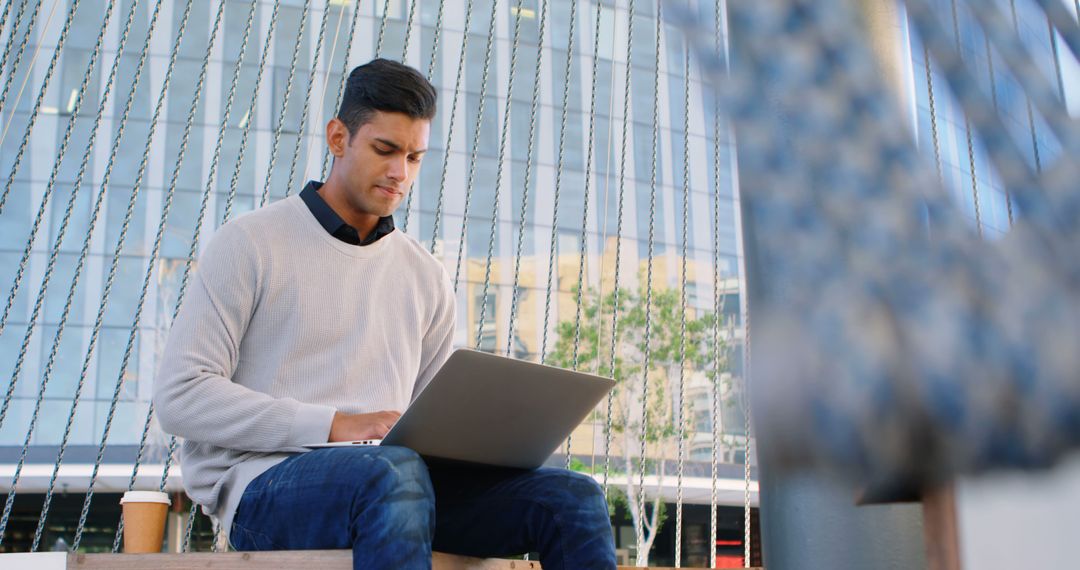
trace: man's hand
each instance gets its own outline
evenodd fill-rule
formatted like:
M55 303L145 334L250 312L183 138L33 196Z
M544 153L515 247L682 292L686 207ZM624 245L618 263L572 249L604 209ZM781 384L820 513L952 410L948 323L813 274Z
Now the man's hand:
M333 418L328 442L336 442L383 438L400 417L402 413L395 411L380 411L366 414L347 414L340 412L336 412Z

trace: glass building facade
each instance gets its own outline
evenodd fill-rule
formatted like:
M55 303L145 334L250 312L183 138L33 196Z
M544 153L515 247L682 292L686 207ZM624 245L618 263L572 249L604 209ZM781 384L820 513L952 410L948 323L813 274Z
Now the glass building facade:
M32 527L49 476L67 432L64 466L92 465L108 422L107 449L96 492L113 493L126 488L144 431L156 367L188 267L223 221L300 190L306 180L324 177L323 126L335 111L343 72L376 56L401 59L429 75L439 92L439 112L432 125L429 150L409 201L396 215L397 226L433 250L454 277L459 275L457 344L535 360L556 350L560 326L575 319L579 268L584 266L583 303L611 294L616 282L623 295L643 296L651 248L654 291L679 291L686 261L688 319L696 319L722 308L726 361L721 377L717 461L730 484L718 495L721 505L742 506L745 432L741 401L741 287L732 145L725 124L714 139L713 103L695 67L685 82L687 47L676 27L662 23L658 54L656 3L618 1L445 2L260 1L224 0L182 2L130 1L81 0L40 106L35 103L71 3L62 3L46 27L45 12L28 35L19 65L13 60L30 14L50 7L33 1L14 32L15 44L1 79L7 81L0 174L11 188L0 215L0 282L13 285L30 236L34 241L0 338L0 363L14 390L0 429L0 460L12 475L34 420L15 513ZM706 509L686 519L702 519L692 559L707 553L709 485L713 457L710 362L687 366L685 399L693 420L685 452L696 490L686 500ZM573 434L573 458L600 471L606 421L601 410ZM154 485L161 476L170 440L151 421L137 484ZM675 440L670 438L647 452L670 475L658 487L665 500L674 500ZM87 474L61 471L66 493L84 493ZM116 270L99 331L94 323L115 260ZM611 449L618 462L638 448L615 436ZM665 390L664 417L675 417L678 401L674 389ZM650 382L672 384L675 375L657 368ZM83 385L69 431L66 425L80 381ZM76 286L71 288L85 243L89 247ZM171 468L168 488L179 489L179 468ZM600 314L594 322L604 335L610 317ZM33 132L15 166L30 121ZM107 17L99 56L94 49ZM719 517L740 526L742 516ZM86 169L75 188L84 152ZM623 101L628 72L630 101ZM143 279L151 272L142 305ZM115 60L116 80L107 84Z
M463 11L447 7L432 76L440 95L440 112L432 126L430 149L411 199L397 214L397 226L429 246L440 214L434 248L452 275L460 272L458 344L474 346L490 236L494 234L483 348L503 349L515 262L521 257L513 353L520 358L537 359L544 334L542 313L548 290L548 264L553 265L548 332L574 314L583 210L588 209L585 236L585 288L610 290L615 241L622 240L620 288L639 290L649 250L655 21L650 4L637 6L627 141L621 140L627 7L602 7L596 72L595 150L585 198L594 8L583 5L577 11L569 87L565 79L569 1L549 4L543 49L537 52L540 3L523 1L512 93L507 92L516 6L498 5L486 87L483 75L491 2L474 2L460 95L453 110L456 63L465 38ZM301 3L282 3L261 84L254 85L273 4L259 2L220 152L215 143L251 4L227 0L174 189L170 186L217 4L194 1L137 196L83 395L70 443L94 444L103 426L94 402L109 404L166 196L174 193L133 351L124 373L122 424L140 429L157 359L198 223L197 254L223 220L228 203L233 217L258 207L266 190L271 201L297 191L307 179L321 179L323 125L334 110L353 7L341 2L311 4L290 89L290 59L304 9ZM137 6L135 20L71 216L18 379L12 410L0 437L5 444L20 444L65 302L84 239L92 242L68 315L42 416L66 417L133 187L184 5L163 6L158 24L169 38L154 36L92 236L86 234L154 4ZM106 3L84 0L77 16L0 219L6 283L13 281L91 52ZM691 311L712 312L712 232L718 231L721 287L730 298L727 313L738 319L738 255L730 142L720 140L719 226L713 229L712 115L702 116L707 91L695 75L690 86L688 261L688 301ZM680 286L684 141L683 44L673 29L662 34L653 252L655 288ZM47 263L61 228L101 91L88 90L2 337L4 363L15 364ZM407 62L424 71L430 62L438 7L436 2L422 2L416 9ZM375 57L382 20L380 2L360 6L349 67ZM3 168L10 173L35 96L29 89L18 100L4 144ZM403 48L409 2L390 2L381 56L399 58ZM116 53L107 42L90 83L100 86ZM59 444L59 435L42 424L32 439L34 444ZM568 110L559 175L561 99L567 89ZM205 208L201 210L211 157L221 155ZM139 433L117 427L109 442L136 444ZM318 65L310 69L324 10L326 27ZM130 2L117 5L107 38L130 9ZM307 90L311 95L303 136L298 132ZM621 236L616 238L620 192L625 216ZM539 81L535 119L531 119L533 82ZM249 121L250 131L242 163L237 159ZM621 153L626 152L625 183L619 182ZM40 66L34 67L29 84L40 83ZM26 77L21 67L12 77L16 86ZM49 58L50 45L43 45L39 59ZM267 169L277 137L276 158ZM293 185L286 185L295 160Z
M919 146L928 159L934 161L956 203L960 205L973 226L977 226L985 237L993 239L1006 233L1013 222L1012 203L975 133L965 119L945 80L934 63L930 62L916 33L910 33L912 75ZM939 0L934 3L942 17L941 24L952 30L963 59L976 70L976 78L982 90L989 95L1014 141L1037 172L1061 157L1061 147L1026 95L1018 80L989 41L966 3L947 0ZM1033 0L999 0L996 7L1003 12L1046 79L1054 85L1065 105L1075 108L1080 92L1080 76L1076 72L1076 62L1046 16ZM1065 2L1072 12L1078 8L1071 3Z

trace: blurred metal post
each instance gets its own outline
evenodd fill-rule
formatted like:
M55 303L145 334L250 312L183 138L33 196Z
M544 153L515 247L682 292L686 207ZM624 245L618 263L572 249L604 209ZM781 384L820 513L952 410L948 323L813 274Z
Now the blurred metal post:
M751 414L755 423L759 461L760 515L764 566L773 569L830 570L838 568L873 568L879 570L922 569L926 567L921 506L917 503L856 506L856 491L835 481L826 474L814 472L791 472L777 465L770 465L768 431L759 428L770 419L756 413ZM894 0L854 0L863 16L867 38L880 65L883 79L897 96L895 101L906 110L912 104L905 76L904 30L899 9ZM756 253L755 186L762 183L749 176L740 177L740 200L749 312L767 316L771 302L761 284L772 278ZM775 357L777 352L759 344L751 354L752 362ZM741 29L732 28L733 61L738 61ZM740 155L739 170L744 172L744 157ZM750 370L762 370L761 366L751 363ZM763 100L778 100L763 93ZM756 323L769 321L758 317ZM792 153L801 151L792 145Z

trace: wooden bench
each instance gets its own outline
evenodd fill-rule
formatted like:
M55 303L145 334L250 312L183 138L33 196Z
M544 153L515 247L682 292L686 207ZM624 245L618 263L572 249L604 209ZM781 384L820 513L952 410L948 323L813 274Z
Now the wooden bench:
M195 568L217 570L290 570L304 567L325 570L352 570L352 552L348 550L310 550L304 551L202 553L170 554L68 554L67 569L72 570L184 570ZM435 553L433 557L433 570L541 570L541 563L534 561L491 559L483 559ZM619 570L633 570L640 567L619 566ZM650 570L673 570L668 568L653 568Z

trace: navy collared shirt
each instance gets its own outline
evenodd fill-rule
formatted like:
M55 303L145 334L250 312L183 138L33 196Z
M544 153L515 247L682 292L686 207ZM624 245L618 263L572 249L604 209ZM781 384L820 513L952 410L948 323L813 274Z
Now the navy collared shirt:
M309 181L300 194L300 196L316 219L328 233L337 239L353 245L364 246L371 244L394 231L395 227L392 216L381 217L372 231L365 239L361 239L356 229L345 222L326 202L316 191L324 184L316 181Z

